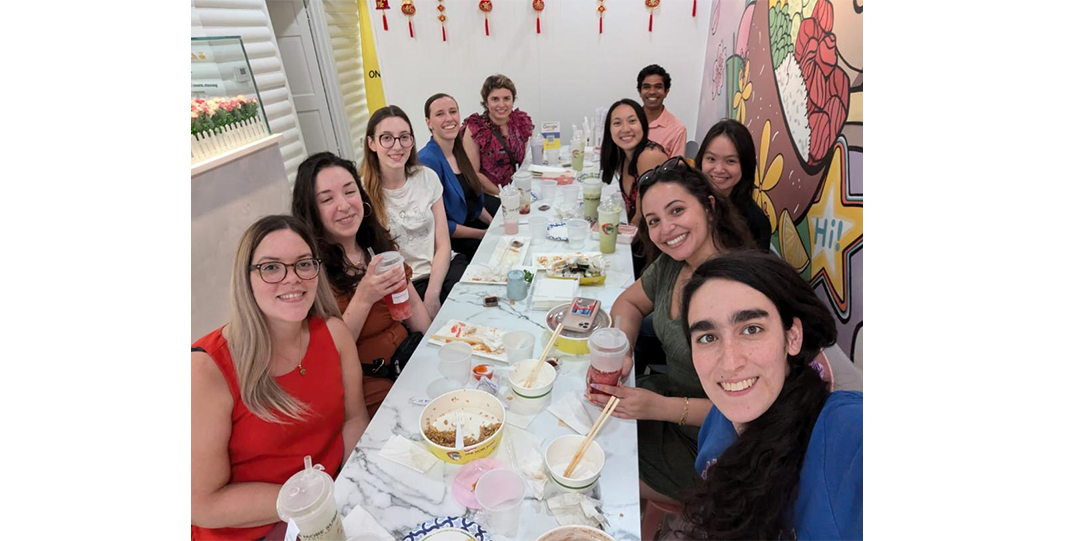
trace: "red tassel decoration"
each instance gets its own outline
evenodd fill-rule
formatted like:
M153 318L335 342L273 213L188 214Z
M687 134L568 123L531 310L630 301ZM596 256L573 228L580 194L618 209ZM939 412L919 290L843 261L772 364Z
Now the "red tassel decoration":
M485 26L486 36L488 36L490 35L489 30L489 25L487 17L485 19Z
M446 37L445 26L443 26L442 29L442 39L445 43L447 39Z
M536 26L537 34L540 34L541 32L540 18L538 17L536 21Z
M410 33L410 38L414 38L415 37L414 34L413 27L411 19L408 21Z
M648 31L651 32L653 27L653 11L649 16L649 26Z
M382 16L384 31L388 31L388 27L387 20L385 13L383 11Z
M599 22L599 34L602 34L602 17L600 17Z
M696 0L693 0L692 17L696 17L697 4Z

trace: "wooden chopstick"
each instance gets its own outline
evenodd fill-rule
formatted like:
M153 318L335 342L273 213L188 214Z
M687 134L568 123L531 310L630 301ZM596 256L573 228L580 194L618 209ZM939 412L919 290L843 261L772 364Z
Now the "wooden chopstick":
M550 351L559 337L561 332L563 329L563 323L559 322L550 340L539 358L537 363L528 377L523 384L523 387L531 388Z
M592 442L607 420L612 414L619 402L619 400L616 396L612 396L588 433L578 451L574 456L564 472L564 477L569 477L578 463L582 458Z

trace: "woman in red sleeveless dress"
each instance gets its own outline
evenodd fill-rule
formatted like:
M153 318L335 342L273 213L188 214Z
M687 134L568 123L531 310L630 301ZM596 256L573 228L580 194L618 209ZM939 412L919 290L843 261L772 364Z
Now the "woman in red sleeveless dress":
M194 342L192 356L191 539L257 539L267 535L279 521L275 503L282 483L302 468L305 455L334 477L369 423L360 383L362 376L354 341L343 321L316 256L315 243L304 223L290 216L267 216L245 231L235 258L231 287L231 315L229 323Z

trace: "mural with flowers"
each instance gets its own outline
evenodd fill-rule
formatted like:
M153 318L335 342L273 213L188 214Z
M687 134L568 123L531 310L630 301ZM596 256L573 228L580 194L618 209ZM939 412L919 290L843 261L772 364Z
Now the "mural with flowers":
M862 355L856 348L862 339L863 317L862 281L863 277L863 111L863 0L714 0L696 136L700 138L720 118L735 118L749 128L758 151L754 199L767 215L773 231L772 249L792 265L829 304L838 319L838 344L853 360Z

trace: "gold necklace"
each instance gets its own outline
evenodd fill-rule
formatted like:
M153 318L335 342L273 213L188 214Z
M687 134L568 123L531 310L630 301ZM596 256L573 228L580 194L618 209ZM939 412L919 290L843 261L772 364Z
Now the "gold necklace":
M302 367L303 360L305 360L305 355L306 351L303 348L303 333L301 332L299 336L298 345L297 351L302 350L302 356L297 364L297 369L302 377L306 375L306 369ZM280 356L291 361L290 357L280 354Z

